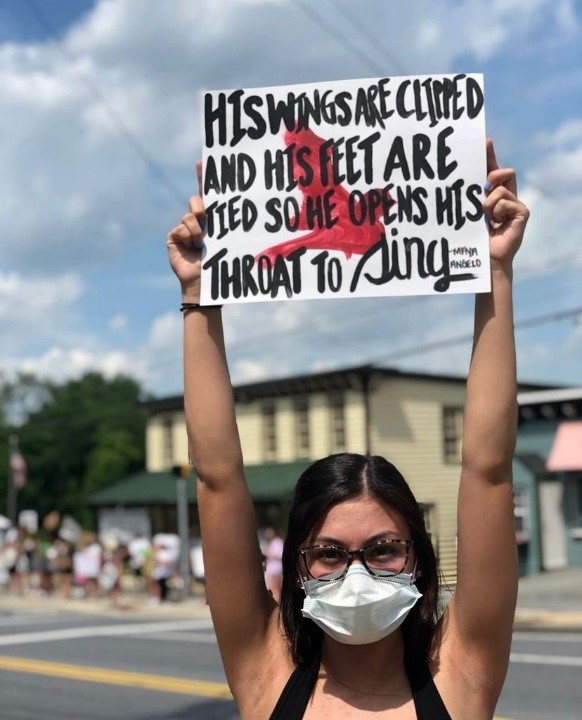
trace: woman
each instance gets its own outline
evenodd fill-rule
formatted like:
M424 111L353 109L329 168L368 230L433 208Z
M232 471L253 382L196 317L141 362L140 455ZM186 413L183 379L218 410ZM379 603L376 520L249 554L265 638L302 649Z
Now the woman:
M282 578L283 571L282 558L284 546L284 542L277 534L274 528L268 526L264 531L263 535L266 546L264 550L264 569L266 586L268 591L270 591L275 601L279 604L281 596Z
M456 590L443 615L437 619L438 584L435 559L416 501L396 468L381 458L346 454L317 461L299 480L291 513L283 558L284 574L280 608L265 588L252 501L246 486L224 346L220 308L194 308L184 313L185 407L190 452L198 478L198 499L204 550L208 600L229 685L244 720L310 720L326 718L392 720L490 720L502 688L508 664L517 587L517 571L511 471L516 432L516 377L512 306L512 260L521 243L529 212L517 198L515 172L498 168L492 144L488 140L484 209L489 230L492 283L491 293L476 296L474 344L467 386L458 513L458 580ZM184 303L199 302L200 254L205 216L201 196L194 196L181 223L168 234L169 261L180 282Z

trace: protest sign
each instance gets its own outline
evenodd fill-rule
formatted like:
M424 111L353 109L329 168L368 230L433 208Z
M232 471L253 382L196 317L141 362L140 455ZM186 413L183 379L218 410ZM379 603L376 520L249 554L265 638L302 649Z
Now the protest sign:
M484 100L482 75L449 75L401 77L315 83L270 88L206 92L203 97L204 147L203 194L208 217L202 263L201 303L206 305L269 300L484 292L490 289L488 235L482 212L483 190L486 174Z

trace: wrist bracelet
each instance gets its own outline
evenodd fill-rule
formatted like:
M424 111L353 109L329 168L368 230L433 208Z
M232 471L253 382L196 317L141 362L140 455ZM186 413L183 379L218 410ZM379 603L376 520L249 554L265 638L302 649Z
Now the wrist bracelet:
M222 308L222 305L206 306L202 306L198 303L182 302L180 308L180 312L185 313L191 311L205 310L207 309L218 308L216 309Z

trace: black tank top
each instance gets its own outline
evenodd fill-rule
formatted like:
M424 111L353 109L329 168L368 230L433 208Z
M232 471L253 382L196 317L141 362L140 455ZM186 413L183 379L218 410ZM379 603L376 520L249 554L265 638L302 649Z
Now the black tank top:
M285 686L269 720L302 720L306 708L318 677L321 658L319 652L314 657L296 667ZM416 657L406 660L406 671L410 684L417 716L417 720L452 720L433 681L426 659L422 657Z

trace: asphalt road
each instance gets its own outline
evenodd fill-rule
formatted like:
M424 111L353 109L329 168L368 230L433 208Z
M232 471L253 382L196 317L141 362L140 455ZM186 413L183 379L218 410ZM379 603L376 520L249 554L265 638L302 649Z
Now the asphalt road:
M509 671L497 710L499 715L514 720L580 720L582 714L582 633L556 632L514 632Z
M208 619L130 619L80 615L0 613L0 720L200 720L235 720L238 716L228 694L213 633ZM582 633L515 633L509 676L498 709L497 717L515 720L579 720L582 703Z
M238 716L228 693L213 632L208 619L149 620L144 618L129 620L107 617L72 615L34 615L0 614L0 720L235 720Z

